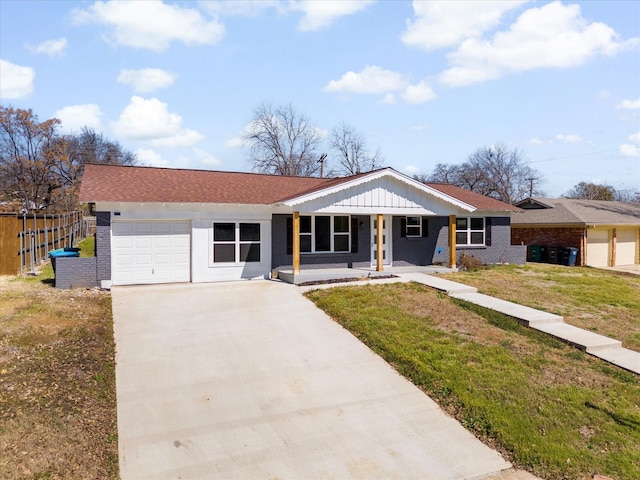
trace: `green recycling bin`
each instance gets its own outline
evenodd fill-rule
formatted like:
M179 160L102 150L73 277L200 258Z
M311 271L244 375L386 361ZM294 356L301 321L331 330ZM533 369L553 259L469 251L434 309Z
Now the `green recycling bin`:
M544 251L544 247L537 245L529 245L527 248L527 261L532 262L537 262L539 263L543 261Z

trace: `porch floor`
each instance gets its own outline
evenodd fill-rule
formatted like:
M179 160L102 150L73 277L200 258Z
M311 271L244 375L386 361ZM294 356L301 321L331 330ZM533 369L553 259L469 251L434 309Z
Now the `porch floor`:
M376 271L374 267L354 268L321 268L301 269L300 273L294 275L292 269L276 269L277 278L287 283L298 285L319 282L324 282L331 283L353 279L364 280L383 277L388 277L396 274L411 273L420 273L429 274L453 272L458 270L440 266L430 265L432 266L417 266L385 267L383 271Z

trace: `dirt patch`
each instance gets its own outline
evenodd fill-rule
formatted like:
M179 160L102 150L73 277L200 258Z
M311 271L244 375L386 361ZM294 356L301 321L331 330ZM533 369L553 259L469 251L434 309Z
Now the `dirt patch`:
M116 407L111 302L109 293L98 290L57 290L37 279L22 280L0 277L0 446L0 477L7 480L28 478L65 479L73 478L100 479L118 478Z

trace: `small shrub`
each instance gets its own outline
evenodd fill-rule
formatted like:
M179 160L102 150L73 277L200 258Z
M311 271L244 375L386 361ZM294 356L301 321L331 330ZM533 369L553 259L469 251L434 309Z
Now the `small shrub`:
M464 253L458 258L458 264L459 268L464 270L471 271L478 270L485 267L484 263L476 257L472 255L468 255Z

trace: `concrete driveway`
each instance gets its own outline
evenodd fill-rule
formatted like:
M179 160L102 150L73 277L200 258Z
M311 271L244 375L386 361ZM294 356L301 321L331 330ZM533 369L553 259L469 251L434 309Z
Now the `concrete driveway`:
M498 478L534 478L528 476L497 474L511 466L496 452L487 447L440 410L436 404L371 351L302 296L295 286L268 281L249 281L223 284L122 287L112 289L115 327L119 442L121 479L299 479L398 478L443 479Z

